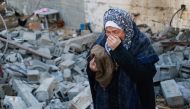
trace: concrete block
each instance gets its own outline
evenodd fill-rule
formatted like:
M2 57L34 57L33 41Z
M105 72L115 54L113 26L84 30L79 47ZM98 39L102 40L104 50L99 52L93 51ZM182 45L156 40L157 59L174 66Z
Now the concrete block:
M60 67L62 71L67 68L72 68L74 65L75 61L71 60L67 60L65 61L61 63L60 63L59 67Z
M72 79L71 70L69 69L64 69L63 74L63 76L64 80L69 81L73 80Z
M72 99L74 100L71 100L69 109L85 109L92 104L92 98L90 90L90 87L89 86L87 87L80 93L74 98Z
M60 42L60 45L64 47L66 47L68 45L73 43L76 44L80 45L82 47L84 45L88 45L89 48L93 43L94 43L98 36L98 34L91 33L93 34L89 34L82 36L74 38L72 38L68 40Z
M53 95L54 90L57 88L57 81L53 78L45 78L47 79L43 80L38 89L36 90L35 95L37 99L41 102L44 102L52 97Z
M63 49L60 47L55 47L53 51L53 54L51 55L58 57L60 57L63 53Z
M168 105L172 107L179 106L185 105L184 104L184 99L181 92L180 91L178 87L176 82L174 81L176 80L169 80L165 81L162 81L161 84L162 91Z
M49 35L48 31L47 33L44 33L42 34L40 39L39 40L41 44L46 45L52 45L53 44L52 41L49 36Z
M71 52L72 53L76 53L74 52L79 53L80 53L84 51L85 49L86 51L86 49L85 45L78 44L74 43L72 43L70 44L66 46L65 45L64 52L66 53Z
M40 74L38 70L27 70L27 78L28 82L34 83L38 83L40 78Z
M36 70L36 69L40 71L47 71L47 73L50 69L50 66L38 60L31 60L33 61L29 61L28 69L32 70Z
M162 66L164 65L160 66L157 65L156 67L157 71L155 77L154 75L153 81L156 82L162 81L174 78L178 76L178 72L175 65L171 66L173 65L166 66L168 65Z
M36 34L32 32L23 32L23 39L26 40L36 40Z
M49 48L45 47L42 48L42 47L37 50L37 51L42 54L44 54L49 57L52 57L50 52Z
M26 109L43 109L43 104L38 104L31 106Z
M183 50L184 57L185 59L189 59L190 53L190 47L186 47L184 51Z
M6 61L11 62L19 62L23 61L23 60L22 56L18 53L11 53L6 57Z
M35 98L31 92L32 92L33 88L32 88L25 83L24 84L21 80L13 79L12 79L10 83L13 88L18 94L18 96L20 96L23 100L27 106L28 107L39 104L40 106L41 102L40 104L36 98Z
M190 64L181 64L180 71L180 73L183 73L190 74Z
M67 92L68 94L69 99L71 100L76 96L78 95L80 91L84 89L85 87L80 84L77 84L76 86L72 88Z
M73 60L73 59L75 55L72 53L65 53L67 54L62 54L62 56L60 56L64 59L62 60Z
M3 107L6 109L26 109L27 107L25 103L24 102L21 97L13 96L5 96L5 97L2 104L3 104L2 108Z

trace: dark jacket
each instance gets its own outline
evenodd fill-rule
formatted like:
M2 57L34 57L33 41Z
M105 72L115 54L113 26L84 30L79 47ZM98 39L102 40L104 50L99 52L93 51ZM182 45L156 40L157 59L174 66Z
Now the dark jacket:
M154 63L158 61L158 56L155 54L148 56L146 55L152 54L147 52L148 53L141 51L146 48L142 48L147 44L151 45L150 44L149 40L137 29L135 29L135 36L132 40L132 44L130 49L128 50L125 49L121 43L115 50L110 52L111 56L113 59L119 66L118 70L115 72L111 83L110 84L106 89L103 89L94 78L94 72L93 74L87 65L87 72L91 89L93 100L94 105L95 109L155 109L155 100L153 82L153 76L155 75L156 71L154 64ZM104 33L102 33L97 40L96 43L104 47L106 41L106 37ZM153 49L150 47L152 46L147 46L147 49ZM88 59L88 63L90 61L89 57ZM151 53L155 51L151 50ZM139 44L141 45L136 45Z

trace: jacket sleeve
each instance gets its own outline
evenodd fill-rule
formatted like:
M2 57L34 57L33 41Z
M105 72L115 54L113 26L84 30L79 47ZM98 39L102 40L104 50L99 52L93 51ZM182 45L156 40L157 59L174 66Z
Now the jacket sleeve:
M155 68L154 63L141 64L141 63L137 61L137 59L132 55L133 54L129 52L131 51L125 49L121 43L116 49L110 52L111 55L116 62L122 69L126 71L126 72L133 80L138 81L143 81L148 79L152 79L155 73L156 73L156 69Z
M96 102L95 104L96 99L95 101L96 97L95 84L96 84L95 77L96 76L92 74L95 74L90 70L89 65L90 60L91 60L89 56L89 52L88 54L87 61L86 73L87 72L89 82L92 96L93 103L94 105L95 106ZM95 108L95 107L94 107L94 108Z

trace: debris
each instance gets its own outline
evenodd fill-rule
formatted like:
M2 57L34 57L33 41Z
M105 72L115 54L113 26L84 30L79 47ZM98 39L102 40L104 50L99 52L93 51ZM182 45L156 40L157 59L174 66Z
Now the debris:
M25 47L11 40L4 39L0 37L0 40L4 42L8 42L8 43L13 45L17 47L28 51L35 54L43 57L46 58L50 59L51 57L51 56L44 54L38 52L30 48Z
M27 78L28 82L33 83L39 83L40 75L39 71L37 70L27 70Z
M44 80L43 80L39 87L35 92L36 97L40 102L44 102L49 99L52 98L54 90L56 89L57 85L57 83L54 78L48 78Z
M164 96L166 100L168 105L172 107L181 106L185 105L184 104L184 100L182 94L179 89L176 82L174 81L176 80L166 80L168 81L163 81L161 82L161 86L163 93Z
M73 99L72 101L71 99L71 104L69 109L86 109L89 105L90 107L91 102L92 104L92 99L90 89L90 87L86 87L85 89L74 98Z
M25 103L24 102L21 97L11 96L5 96L4 100L3 101L3 107L6 109L26 109L27 107Z

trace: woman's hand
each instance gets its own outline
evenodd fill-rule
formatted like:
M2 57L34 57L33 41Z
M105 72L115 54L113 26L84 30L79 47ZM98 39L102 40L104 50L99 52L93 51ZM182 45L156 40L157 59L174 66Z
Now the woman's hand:
M121 39L117 36L110 36L112 35L108 36L107 41L109 47L113 50L114 50L118 47L121 42Z
M95 58L94 56L90 62L89 61L89 65L90 69L94 72L97 72L98 71L97 68L95 60Z

